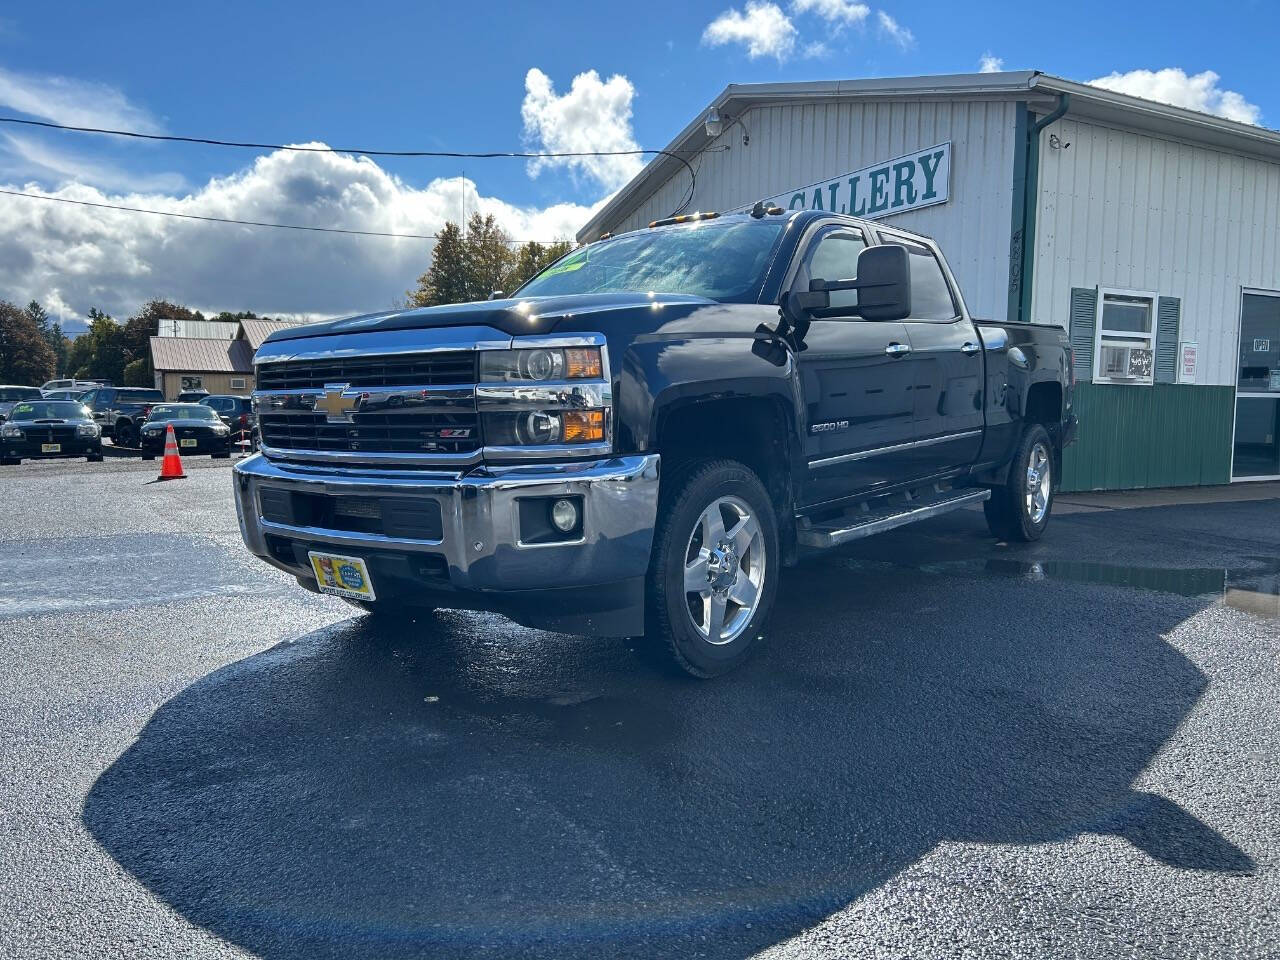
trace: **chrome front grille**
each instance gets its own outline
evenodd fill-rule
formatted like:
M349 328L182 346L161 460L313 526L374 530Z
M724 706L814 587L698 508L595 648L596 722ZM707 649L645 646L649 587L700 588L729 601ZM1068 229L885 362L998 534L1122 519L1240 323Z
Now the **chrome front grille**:
M289 360L260 364L257 371L257 389L262 390L293 390L322 389L328 384L341 382L351 387L389 387L407 384L427 386L456 385L471 385L477 381L476 351L460 350L389 355Z
M420 412L356 413L350 423L329 423L325 414L306 409L260 410L259 427L262 442L266 447L282 450L423 454L462 454L478 450L481 444L479 420L473 406L472 410L457 410L450 412Z

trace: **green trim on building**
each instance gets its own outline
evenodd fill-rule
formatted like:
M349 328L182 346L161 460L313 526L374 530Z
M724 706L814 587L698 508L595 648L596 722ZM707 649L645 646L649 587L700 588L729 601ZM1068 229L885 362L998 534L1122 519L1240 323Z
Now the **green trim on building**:
M1062 488L1063 492L1224 484L1230 481L1231 450L1236 391L1230 386L1157 384L1136 386L1077 383L1073 408L1079 419L1078 439L1064 453Z

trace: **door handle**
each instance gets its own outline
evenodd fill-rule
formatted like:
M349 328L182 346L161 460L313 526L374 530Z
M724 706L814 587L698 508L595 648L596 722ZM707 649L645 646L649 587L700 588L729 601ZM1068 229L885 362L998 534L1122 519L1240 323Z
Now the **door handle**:
M966 341L961 347L961 352L967 355L972 355L976 354L981 350L980 345L972 341Z
M892 342L885 349L886 354L892 356L903 356L910 353L912 349L910 345L896 342Z

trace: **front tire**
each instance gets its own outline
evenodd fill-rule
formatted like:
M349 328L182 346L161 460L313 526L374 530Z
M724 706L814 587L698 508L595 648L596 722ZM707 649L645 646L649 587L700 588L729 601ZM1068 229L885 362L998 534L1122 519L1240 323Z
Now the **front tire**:
M22 462L20 458L13 458L7 457L5 458L0 458L0 465L18 465Z
M691 463L664 482L647 587L649 638L674 665L693 677L710 678L734 669L747 658L772 609L781 566L776 517L772 502L758 476L743 464L727 459Z
M1032 542L1040 539L1048 522L1055 494L1054 459L1053 446L1045 426L1033 422L1025 427L1005 484L992 490L992 497L983 505L990 532L999 539L1012 542Z
M137 446L138 439L137 434L132 424L126 423L120 423L115 426L112 439L114 444L124 447L133 447Z

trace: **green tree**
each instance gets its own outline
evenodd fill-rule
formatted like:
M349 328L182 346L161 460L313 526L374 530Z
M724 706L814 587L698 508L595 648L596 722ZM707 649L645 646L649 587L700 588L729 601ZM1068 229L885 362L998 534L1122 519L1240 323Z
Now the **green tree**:
M408 306L427 306L487 299L495 291L511 292L523 282L572 249L570 241L560 241L550 244L526 243L513 251L511 239L491 215L482 217L478 212L469 219L465 238L455 223L446 223L433 250L430 268L419 278L418 287L407 294Z
M69 347L69 340L63 333L60 323L53 321L40 303L34 299L29 302L24 312L36 327L54 352L56 359L56 365L55 376L61 376L65 368L65 363Z
M74 369L73 377L84 379L105 379L117 384L122 383L126 358L124 330L112 317L95 307L89 310L89 330L79 337L73 345L73 353L82 340L86 341L86 359L78 369Z
M450 303L465 302L468 298L465 272L466 250L461 231L456 224L449 222L441 230L432 252L431 264L426 272L419 277L417 289L407 292L408 303L415 308Z
M25 311L6 301L0 301L0 382L12 384L39 385L52 378L56 370L57 356L47 341L42 330Z
M124 366L122 385L138 387L151 387L155 385L154 376L149 358L141 357L131 361Z
M502 289L509 293L563 256L572 251L574 245L566 239L548 244L542 244L531 241L520 246L516 252L512 266Z

